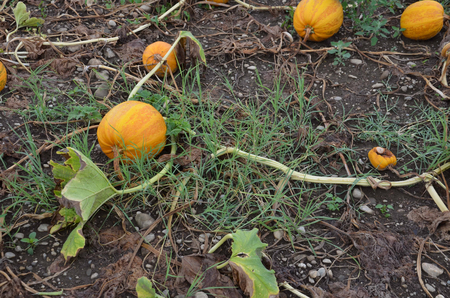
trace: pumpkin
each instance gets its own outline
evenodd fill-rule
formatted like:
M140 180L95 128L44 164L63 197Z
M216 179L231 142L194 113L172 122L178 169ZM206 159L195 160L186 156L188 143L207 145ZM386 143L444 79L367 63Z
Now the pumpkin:
M436 1L418 1L408 6L401 15L400 24L400 28L405 29L402 34L407 38L415 40L426 40L432 38L440 32L443 26L444 16L444 10L441 4Z
M0 62L0 90L1 92L4 88L6 84L7 78L7 74L5 66Z
M225 4L229 2L229 0L207 0L210 2L221 3Z
M123 155L133 160L145 156L151 157L159 153L165 145L167 128L163 117L152 105L138 101L128 101L120 104L111 109L103 118L97 130L97 135L100 146L103 152L110 158L114 158L114 151L116 150Z
M300 36L304 38L303 41L310 40L318 42L322 41L332 36L338 32L343 22L343 9L341 3L337 0L302 0L298 5L294 13L293 24L295 29Z
M371 163L376 169L380 170L384 170L388 167L390 166L394 166L397 164L397 160L395 156L390 150L380 147L374 147L373 149L369 151L368 156Z
M143 54L143 63L146 69L150 71L158 64L167 53L172 46L166 42L158 41L153 43L146 47ZM156 71L156 75L163 77L168 70L169 67L173 74L177 69L177 61L175 51L172 51L163 65Z

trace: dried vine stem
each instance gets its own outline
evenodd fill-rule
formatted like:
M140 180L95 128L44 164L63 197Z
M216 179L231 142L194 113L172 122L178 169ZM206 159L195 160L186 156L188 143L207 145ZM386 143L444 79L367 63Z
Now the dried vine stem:
M248 9L255 10L292 10L293 8L294 7L286 6L254 6L246 3L240 0L234 0L234 1Z
M433 177L450 168L450 162L445 163L444 165L430 172L402 181L394 181L392 182L375 178L368 179L366 178L353 178L331 177L326 177L311 175L295 171L284 165L276 161L252 154L246 152L233 147L226 147L220 146L220 149L215 154L211 154L211 157L216 157L230 153L255 161L280 170L289 175L292 180L296 180L315 183L338 184L348 185L371 186L375 183L377 186L384 187L400 187L412 185L421 182L428 182L427 189L430 194L437 205L442 212L449 211L431 184L431 182L435 181L442 187L446 189L445 185L444 185Z

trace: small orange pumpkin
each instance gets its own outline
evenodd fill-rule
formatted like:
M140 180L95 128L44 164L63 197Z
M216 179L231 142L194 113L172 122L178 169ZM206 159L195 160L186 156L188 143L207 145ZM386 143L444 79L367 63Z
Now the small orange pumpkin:
M427 1L419 1L412 4L407 7L402 14L400 21L400 28L405 29L402 34L407 38L415 40L426 40L431 38L438 34L442 30L445 15L443 7L439 2L426 0Z
M105 115L99 125L97 132L98 141L103 152L110 158L114 158L114 149L117 148L119 152L129 158L134 159L142 157L144 155L151 157L159 153L165 145L167 128L163 117L152 105L138 101L126 101L116 106Z
M1 92L4 88L6 84L7 78L7 72L5 67L0 61L0 90Z
M343 9L341 3L337 0L302 0L298 5L294 13L293 22L294 27L297 32L304 40L302 41L310 40L318 42L322 41L332 36L338 32L343 22Z
M165 42L161 41L156 42L151 44L144 50L143 57L143 63L146 69L150 71L158 64L167 53L171 47L171 45ZM177 69L177 62L176 55L175 51L172 51L163 65L156 71L156 75L163 77L168 70L168 66L173 74Z
M397 164L397 160L395 156L390 150L380 147L374 147L373 149L369 151L368 156L371 163L376 169L380 170L384 170L388 167L390 166L394 166Z

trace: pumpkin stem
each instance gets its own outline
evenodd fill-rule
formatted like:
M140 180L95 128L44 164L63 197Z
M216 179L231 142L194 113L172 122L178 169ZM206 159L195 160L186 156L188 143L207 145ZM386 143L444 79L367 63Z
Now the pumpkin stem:
M305 43L308 39L312 31L314 34L314 31L312 30L313 28L309 26L306 26L306 30L305 28L306 33L303 40L303 43Z
M117 176L120 181L124 181L124 178L121 172L119 164L120 160L119 155L119 151L116 145L111 149L113 150L114 158L113 164L114 166L114 170L117 175Z

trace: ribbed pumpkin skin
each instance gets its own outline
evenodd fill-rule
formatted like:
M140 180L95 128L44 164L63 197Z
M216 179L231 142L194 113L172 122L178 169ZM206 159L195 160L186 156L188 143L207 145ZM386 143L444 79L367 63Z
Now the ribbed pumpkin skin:
M165 56L171 47L171 45L165 42L159 41L151 44L144 50L143 57L143 63L148 71L150 71L159 63L161 58ZM177 63L175 51L172 51L164 64L156 71L156 75L163 77L167 70L168 70L167 66L168 64L173 74L177 69Z
M412 4L406 8L401 17L400 24L401 28L404 28L403 35L409 39L418 40L426 40L432 38L440 32L443 26L444 14L444 10L441 4L435 1L420 1Z
M149 104L137 101L127 101L116 106L105 115L100 124L97 131L97 135L100 146L103 152L110 158L114 158L113 148L117 147L122 154L132 159L140 158L143 154L151 157L159 153L165 145L166 139L166 125L162 116L154 107Z
M341 3L337 0L302 0L298 5L294 13L293 22L294 28L301 37L305 37L307 28L310 27L312 28L311 34L309 35L308 40L319 42L324 40L332 36L338 32L343 22L343 9Z
M0 90L1 92L4 88L6 84L7 78L7 72L5 67L0 61Z

